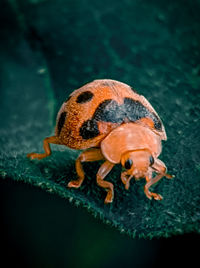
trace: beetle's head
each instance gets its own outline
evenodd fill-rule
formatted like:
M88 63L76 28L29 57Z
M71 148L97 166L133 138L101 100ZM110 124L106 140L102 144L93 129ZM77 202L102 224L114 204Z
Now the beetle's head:
M124 153L121 158L121 163L123 167L127 170L127 175L134 176L136 180L142 177L145 177L149 168L149 166L153 165L154 161L154 159L152 156L150 151L145 149L141 149L143 150L139 150L129 151Z

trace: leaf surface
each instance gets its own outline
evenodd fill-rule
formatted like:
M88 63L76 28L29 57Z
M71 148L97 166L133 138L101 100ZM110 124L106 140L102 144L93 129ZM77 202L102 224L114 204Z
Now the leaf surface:
M186 2L184 7L177 3L168 4L167 8L163 5L164 1L144 1L144 5L140 5L140 1L124 1L124 5L117 1L112 6L105 6L103 1L89 4L87 0L78 2L58 0L54 1L9 1L10 5L6 6L5 15L2 19L3 25L1 49L0 55L1 61L1 95L0 166L0 176L24 181L65 198L77 205L85 207L93 214L131 236L150 237L168 236L175 234L200 230L200 188L199 113L200 109L199 46L199 4ZM172 180L162 179L153 189L165 198L161 201L148 200L143 192L144 180L135 183L132 179L130 190L125 190L120 179L121 166L116 166L106 179L114 183L115 197L112 205L104 205L105 191L96 185L96 173L101 163L84 163L84 169L87 177L80 189L67 189L67 183L76 177L74 162L79 152L60 146L52 145L53 154L48 158L38 161L30 161L25 154L32 152L42 152L42 142L44 138L53 134L56 114L59 107L72 91L85 83L98 78L110 78L122 81L133 86L150 101L163 120L168 136L168 141L164 143L161 158L166 164L169 172L177 176ZM174 15L180 7L183 15L178 18ZM8 25L7 21L8 17L12 18Z

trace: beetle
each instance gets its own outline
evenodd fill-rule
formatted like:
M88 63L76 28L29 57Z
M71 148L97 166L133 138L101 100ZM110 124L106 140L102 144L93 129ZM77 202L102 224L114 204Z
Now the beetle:
M121 174L121 180L127 190L129 189L130 181L133 177L137 180L141 178L146 178L146 183L144 187L144 192L149 199L161 200L162 196L149 190L150 187L157 182L164 176L170 179L172 175L166 173L167 168L163 162L158 158L162 150L161 140L167 140L165 129L161 120L154 109L144 96L140 95L125 83L109 79L99 79L89 83L74 91L62 105L57 116L55 131L55 135L50 137L45 138L43 144L45 153L31 153L26 156L31 159L43 159L51 154L50 144L56 144L65 145L73 149L78 149L83 151L76 160L75 165L78 178L67 183L69 188L79 188L85 179L82 163L92 161L105 160L98 170L96 177L97 184L106 190L107 194L104 203L112 203L114 194L114 188L112 183L105 180L107 175L116 164L120 163L125 170ZM153 178L153 172L157 174Z

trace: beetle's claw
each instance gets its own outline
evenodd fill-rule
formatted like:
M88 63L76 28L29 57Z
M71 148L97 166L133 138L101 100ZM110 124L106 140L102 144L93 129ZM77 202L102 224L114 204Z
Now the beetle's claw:
M27 157L31 159L31 160L36 159L42 159L38 156L41 154L34 153L31 153L27 154Z
M156 200L162 200L163 199L162 195L154 193L152 193L153 198Z
M104 201L105 204L108 204L113 202L114 195L113 191L108 191L107 195Z
M156 193L150 192L150 191L145 189L145 193L147 197L151 200L153 198L156 200L162 200L163 199L162 195Z
M168 174L164 174L165 177L169 179L171 179L175 177L175 175Z
M73 180L69 182L67 186L67 187L72 188L79 188L81 186L82 182L83 181L77 180Z

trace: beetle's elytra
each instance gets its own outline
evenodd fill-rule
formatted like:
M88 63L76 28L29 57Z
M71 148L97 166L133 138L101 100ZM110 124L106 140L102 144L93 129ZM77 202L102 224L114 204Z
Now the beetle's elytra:
M50 143L65 145L71 148L84 150L79 156L76 161L76 171L78 176L77 180L70 181L67 186L76 188L80 187L85 177L81 162L91 161L106 160L99 169L96 176L97 184L107 190L107 194L105 199L105 203L112 203L114 195L113 184L103 179L111 170L115 164L120 163L126 169L121 174L121 179L126 189L129 189L130 180L133 176L137 180L141 178L146 178L146 183L143 190L149 199L153 198L157 200L161 200L162 196L149 190L150 187L164 176L171 179L173 176L166 173L166 166L158 157L162 151L161 141L167 139L166 133L162 122L154 109L144 96L140 95L131 89L131 87L121 82L107 79L93 81L74 91L63 104L58 112L55 132L55 136L49 137L44 139L44 147L45 153L40 154L36 153L31 153L27 155L30 159L41 159L51 155ZM154 171L158 174L154 177L151 175Z

